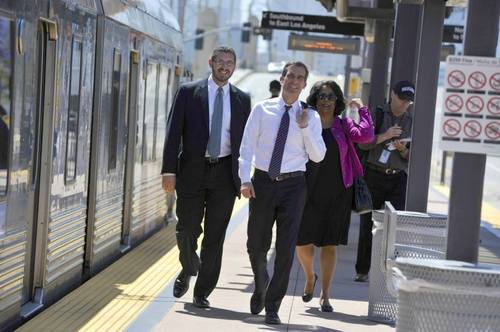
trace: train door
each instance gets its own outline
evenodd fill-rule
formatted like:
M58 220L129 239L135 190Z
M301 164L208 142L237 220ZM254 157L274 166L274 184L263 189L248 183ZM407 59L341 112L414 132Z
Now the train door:
M104 17L98 17L96 67L96 73L92 127L92 145L89 184L88 212L85 253L85 267L84 278L90 277L99 271L120 255L120 251L122 244L122 224L123 218L126 151L127 123L126 115L127 111L127 85L129 78L129 33L128 28Z
M45 268L45 254L47 246L48 227L47 222L48 217L49 193L51 166L51 153L53 133L51 124L53 115L54 101L54 91L56 56L57 24L53 21L47 20L40 20L38 24L37 37L37 49L38 53L36 65L36 80L38 84L37 93L34 137L32 183L31 184L34 189L34 216L32 224L28 231L27 254L22 307L22 317L27 317L42 306L44 272Z
M131 230L131 219L132 215L131 211L133 192L134 173L135 147L137 139L137 123L136 119L137 115L139 80L139 71L140 55L139 51L132 49L130 52L130 59L128 95L126 120L128 129L126 142L127 146L125 169L125 181L124 186L125 190L124 205L124 211L122 228L121 251L124 252L130 248L131 242L130 234Z
M79 8L68 6L63 2L50 2L50 19L40 17L37 38L37 92L36 127L34 135L33 174L32 186L34 187L34 217L30 226L28 243L31 243L27 256L25 287L25 304L22 315L27 317L41 306L54 301L81 283L84 259L90 143L90 123L92 108L95 47L94 37L95 33L96 8Z

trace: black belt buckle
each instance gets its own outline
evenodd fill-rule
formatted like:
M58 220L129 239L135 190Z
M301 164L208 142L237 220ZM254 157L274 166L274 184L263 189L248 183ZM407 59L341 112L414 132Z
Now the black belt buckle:
M205 161L210 164L215 164L219 162L219 158L218 157L212 158L214 157L207 157L206 156Z
M398 170L396 169L385 169L385 174L388 175L393 175L398 173Z
M283 181L285 179L284 175L281 174L279 175L275 178L275 181L280 182L278 181Z

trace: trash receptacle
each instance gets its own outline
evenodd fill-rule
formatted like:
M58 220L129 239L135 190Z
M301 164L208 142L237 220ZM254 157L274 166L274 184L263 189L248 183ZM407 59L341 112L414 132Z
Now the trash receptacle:
M396 330L403 332L457 332L466 331L487 332L500 331L500 266L489 264L473 264L456 261L420 259L396 258L393 274L398 292L398 306L399 310Z
M442 215L404 211L396 211L389 202L386 202L386 209L373 211L372 218L374 222L373 233L371 266L370 273L368 319L388 324L394 324L397 316L397 300L395 294L391 294L387 287L387 275L392 273L391 266L387 266L387 258L403 257L444 259L446 250L447 222L447 217ZM392 229L392 239L388 231ZM384 227L387 223L391 227Z

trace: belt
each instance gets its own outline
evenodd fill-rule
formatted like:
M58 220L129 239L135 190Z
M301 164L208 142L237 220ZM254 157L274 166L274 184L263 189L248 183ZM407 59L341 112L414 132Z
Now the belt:
M270 180L274 181L279 182L290 178L302 176L304 175L304 171L296 171L292 172L284 173L279 174L276 178ZM255 170L255 174L265 175L266 177L270 178L268 174L269 173L256 168Z
M295 172L283 173L282 173L273 180L279 182L287 179L290 178L302 176L304 175L304 172L302 171L293 171Z
M229 159L232 156L230 155L227 156L215 158L209 157L205 157L205 163L211 165L215 165L220 163L224 161Z
M368 163L367 162L367 166L368 168L378 172L381 173L388 175L393 175L398 174L403 171L399 169L397 169L385 168L374 164Z

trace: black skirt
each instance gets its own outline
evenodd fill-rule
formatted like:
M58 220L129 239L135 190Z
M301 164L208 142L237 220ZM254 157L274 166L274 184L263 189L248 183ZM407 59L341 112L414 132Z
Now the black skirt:
M352 200L353 196L353 186L346 189L343 182L338 144L332 134L330 129L323 129L322 135L327 149L324 159L319 163L314 163L310 161L307 166L306 176L308 183L308 196L301 223L297 245L302 245L313 244L320 247L330 245L347 245L348 233L350 224Z

